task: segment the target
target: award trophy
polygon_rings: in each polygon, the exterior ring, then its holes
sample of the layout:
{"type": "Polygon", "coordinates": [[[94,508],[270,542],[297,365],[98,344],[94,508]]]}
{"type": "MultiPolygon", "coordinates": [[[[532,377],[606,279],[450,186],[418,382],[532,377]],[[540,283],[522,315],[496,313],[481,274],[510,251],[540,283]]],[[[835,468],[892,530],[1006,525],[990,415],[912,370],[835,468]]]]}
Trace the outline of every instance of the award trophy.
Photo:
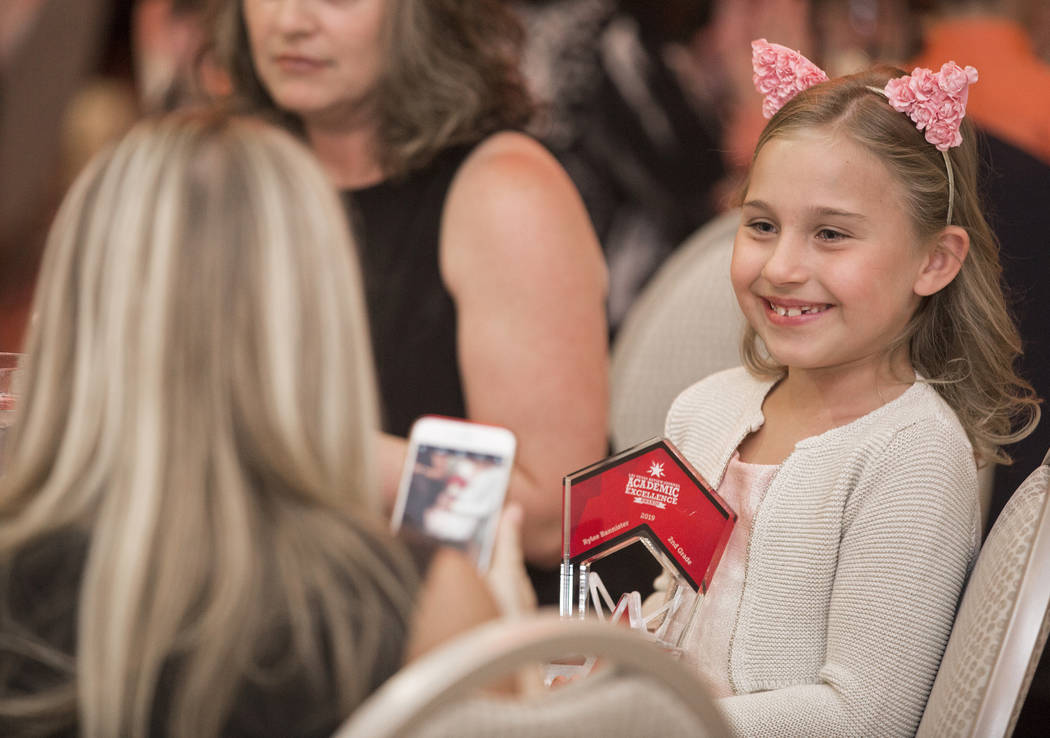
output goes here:
{"type": "MultiPolygon", "coordinates": [[[[737,517],[667,439],[655,438],[564,477],[563,558],[560,575],[560,612],[563,617],[585,618],[591,606],[599,618],[617,621],[625,617],[632,628],[643,630],[674,654],[679,653],[683,638],[691,628],[737,517]],[[635,543],[640,544],[657,561],[669,585],[658,608],[643,613],[639,591],[627,591],[615,606],[593,564],[635,543]]],[[[590,663],[564,669],[563,676],[580,669],[589,670],[590,663]]],[[[650,582],[638,582],[640,590],[650,582]]]]}

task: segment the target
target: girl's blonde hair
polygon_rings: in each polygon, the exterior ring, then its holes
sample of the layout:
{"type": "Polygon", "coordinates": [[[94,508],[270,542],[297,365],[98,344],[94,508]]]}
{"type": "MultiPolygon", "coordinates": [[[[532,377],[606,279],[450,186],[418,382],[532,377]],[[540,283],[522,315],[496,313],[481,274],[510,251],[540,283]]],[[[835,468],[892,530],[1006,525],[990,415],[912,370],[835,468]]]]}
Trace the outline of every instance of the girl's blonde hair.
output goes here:
{"type": "MultiPolygon", "coordinates": [[[[956,278],[947,287],[924,299],[904,331],[888,352],[906,345],[915,370],[934,386],[958,415],[981,462],[1010,463],[1001,447],[1026,437],[1039,420],[1039,403],[1030,384],[1015,373],[1014,364],[1021,351],[1020,337],[1004,301],[998,243],[983,214],[977,190],[977,133],[968,120],[963,120],[963,145],[949,150],[955,185],[952,224],[966,228],[971,246],[956,278]]],[[[900,70],[884,66],[822,83],[795,96],[773,116],[759,138],[754,156],[771,140],[805,129],[824,127],[846,135],[878,157],[901,186],[918,240],[926,244],[945,228],[948,216],[949,184],[944,158],[905,114],[895,111],[884,97],[868,87],[883,88],[888,80],[906,74],[900,70]]],[[[745,366],[760,376],[778,376],[785,370],[765,352],[753,327],[746,327],[741,349],[745,366]]]]}
{"type": "MultiPolygon", "coordinates": [[[[7,437],[5,474],[0,480],[0,560],[6,604],[19,563],[53,541],[80,540],[86,549],[76,609],[76,653],[50,692],[13,698],[0,680],[0,717],[77,722],[84,736],[146,735],[160,698],[167,707],[159,716],[172,736],[218,736],[241,688],[292,678],[331,698],[336,715],[347,715],[369,690],[384,634],[406,631],[417,576],[404,551],[389,538],[380,517],[371,440],[376,428],[375,387],[360,283],[341,206],[319,167],[290,135],[259,123],[198,113],[144,122],[79,176],[62,206],[49,236],[26,352],[30,358],[20,401],[20,416],[7,437]]],[[[20,613],[5,613],[5,646],[60,666],[65,656],[33,636],[37,623],[11,623],[20,613]]]]}
{"type": "MultiPolygon", "coordinates": [[[[386,0],[384,57],[375,97],[377,103],[379,159],[387,176],[400,176],[426,165],[437,153],[450,146],[473,143],[498,130],[524,127],[533,114],[533,104],[520,65],[525,34],[516,15],[504,0],[386,0]]],[[[295,114],[279,109],[256,74],[245,25],[242,0],[217,0],[210,13],[211,51],[230,76],[237,102],[250,112],[261,113],[296,131],[302,126],[295,114]]]]}

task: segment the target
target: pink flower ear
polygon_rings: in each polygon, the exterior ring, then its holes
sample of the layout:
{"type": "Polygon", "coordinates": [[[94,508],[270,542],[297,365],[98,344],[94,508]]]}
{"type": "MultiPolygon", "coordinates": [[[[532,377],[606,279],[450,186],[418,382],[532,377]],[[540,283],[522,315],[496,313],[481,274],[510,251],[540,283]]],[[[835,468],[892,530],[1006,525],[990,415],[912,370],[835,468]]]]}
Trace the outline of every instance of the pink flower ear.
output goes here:
{"type": "Polygon", "coordinates": [[[926,140],[942,152],[961,143],[962,139],[959,129],[965,113],[969,85],[978,81],[978,71],[972,66],[960,67],[953,61],[948,61],[937,74],[926,68],[917,68],[909,75],[891,80],[885,86],[884,93],[894,109],[907,114],[919,130],[924,130],[926,140]]]}
{"type": "Polygon", "coordinates": [[[752,41],[753,54],[752,59],[754,73],[753,80],[756,89],[765,96],[763,103],[763,115],[769,119],[789,100],[800,92],[828,79],[826,73],[797,51],[788,48],[778,44],[770,44],[764,38],[752,41]]]}

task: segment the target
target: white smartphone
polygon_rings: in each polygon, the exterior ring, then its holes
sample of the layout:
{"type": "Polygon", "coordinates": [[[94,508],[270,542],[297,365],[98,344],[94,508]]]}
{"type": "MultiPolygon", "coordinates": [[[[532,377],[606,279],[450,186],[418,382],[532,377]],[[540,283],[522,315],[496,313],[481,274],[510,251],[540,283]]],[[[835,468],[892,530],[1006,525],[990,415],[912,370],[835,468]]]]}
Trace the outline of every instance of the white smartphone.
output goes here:
{"type": "Polygon", "coordinates": [[[516,437],[506,428],[439,416],[423,416],[414,423],[410,432],[406,457],[392,519],[392,529],[411,528],[424,535],[465,552],[483,573],[489,566],[497,527],[508,485],[516,448],[516,437]]]}

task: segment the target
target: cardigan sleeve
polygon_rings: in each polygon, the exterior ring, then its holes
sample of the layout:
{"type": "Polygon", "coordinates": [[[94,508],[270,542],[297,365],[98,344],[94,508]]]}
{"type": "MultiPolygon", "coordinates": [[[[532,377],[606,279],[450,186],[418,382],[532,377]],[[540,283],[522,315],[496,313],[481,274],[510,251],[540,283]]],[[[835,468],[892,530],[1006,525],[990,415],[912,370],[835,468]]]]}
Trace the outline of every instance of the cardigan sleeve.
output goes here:
{"type": "Polygon", "coordinates": [[[901,428],[859,471],[856,484],[846,501],[828,614],[825,658],[817,682],[724,698],[720,703],[735,733],[748,736],[911,736],[918,725],[954,620],[957,604],[978,547],[976,475],[971,448],[958,425],[934,416],[901,428]]]}

